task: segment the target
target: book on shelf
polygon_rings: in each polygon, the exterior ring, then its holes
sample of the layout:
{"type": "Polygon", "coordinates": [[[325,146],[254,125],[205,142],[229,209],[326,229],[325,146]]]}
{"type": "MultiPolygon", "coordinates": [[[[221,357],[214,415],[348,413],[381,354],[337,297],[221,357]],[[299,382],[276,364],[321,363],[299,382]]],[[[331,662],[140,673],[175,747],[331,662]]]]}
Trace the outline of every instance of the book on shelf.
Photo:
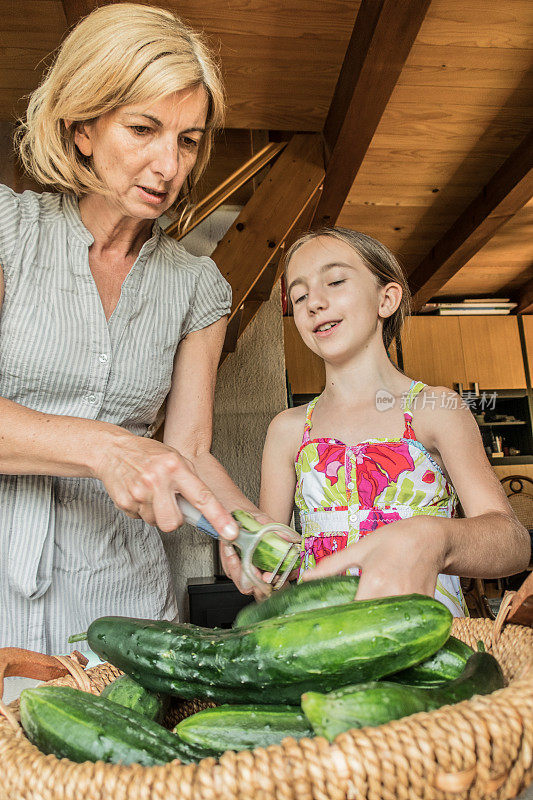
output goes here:
{"type": "Polygon", "coordinates": [[[505,298],[473,298],[460,301],[434,302],[426,303],[419,313],[437,315],[508,315],[518,304],[505,298]]]}
{"type": "Polygon", "coordinates": [[[457,315],[509,315],[511,309],[495,308],[458,308],[454,307],[450,308],[441,309],[436,312],[436,315],[446,316],[457,315]]]}
{"type": "Polygon", "coordinates": [[[515,307],[516,303],[510,301],[509,298],[470,298],[464,301],[460,301],[470,304],[477,304],[495,306],[507,306],[515,307]]]}

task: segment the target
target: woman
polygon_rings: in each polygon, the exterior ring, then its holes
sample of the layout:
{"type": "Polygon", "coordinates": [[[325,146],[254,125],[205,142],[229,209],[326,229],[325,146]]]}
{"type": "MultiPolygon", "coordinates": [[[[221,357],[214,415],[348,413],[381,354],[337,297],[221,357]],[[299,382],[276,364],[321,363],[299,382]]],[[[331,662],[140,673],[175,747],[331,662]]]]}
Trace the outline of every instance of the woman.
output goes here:
{"type": "Polygon", "coordinates": [[[28,173],[56,193],[18,195],[5,187],[0,188],[0,550],[0,646],[16,645],[54,654],[68,650],[67,637],[104,613],[171,619],[177,612],[168,565],[157,530],[172,531],[183,522],[174,495],[179,492],[200,509],[226,539],[236,536],[236,526],[227,510],[238,506],[254,510],[210,452],[214,384],[231,300],[231,289],[209,258],[195,258],[162,232],[157,221],[163,213],[178,213],[208,161],[213,132],[222,121],[223,95],[219,74],[201,40],[168,11],[135,4],[116,4],[95,10],[68,35],[42,85],[32,94],[18,147],[28,173]],[[168,394],[164,443],[151,439],[158,409],[168,394]]]}

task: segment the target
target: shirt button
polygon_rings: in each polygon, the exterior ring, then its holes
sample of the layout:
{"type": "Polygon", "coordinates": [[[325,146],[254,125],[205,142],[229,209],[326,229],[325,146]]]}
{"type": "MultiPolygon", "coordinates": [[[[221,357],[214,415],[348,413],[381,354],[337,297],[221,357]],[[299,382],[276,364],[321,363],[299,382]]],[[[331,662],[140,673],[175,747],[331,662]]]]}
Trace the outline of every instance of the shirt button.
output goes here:
{"type": "Polygon", "coordinates": [[[106,363],[108,360],[108,355],[105,353],[101,353],[99,356],[99,361],[102,363],[106,363]]]}
{"type": "Polygon", "coordinates": [[[351,490],[355,489],[354,488],[354,484],[353,482],[349,482],[348,484],[348,488],[351,490]]]}
{"type": "Polygon", "coordinates": [[[87,401],[91,404],[97,403],[96,402],[97,397],[93,394],[91,394],[87,396],[87,401]]]}

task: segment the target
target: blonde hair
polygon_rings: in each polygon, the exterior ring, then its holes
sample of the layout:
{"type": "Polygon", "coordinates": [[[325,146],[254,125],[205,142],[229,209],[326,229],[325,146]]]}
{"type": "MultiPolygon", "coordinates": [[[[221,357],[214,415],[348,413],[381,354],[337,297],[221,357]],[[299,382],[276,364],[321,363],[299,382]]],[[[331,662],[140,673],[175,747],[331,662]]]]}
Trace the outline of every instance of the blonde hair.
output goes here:
{"type": "Polygon", "coordinates": [[[187,179],[188,191],[182,191],[171,212],[186,201],[208,163],[214,131],[222,125],[224,112],[224,94],[219,69],[199,35],[186,26],[176,15],[167,10],[134,3],[117,3],[98,8],[81,20],[65,39],[43,81],[31,96],[26,116],[17,133],[18,150],[25,169],[39,183],[80,197],[90,192],[105,193],[105,188],[88,160],[77,149],[74,139],[76,123],[93,120],[122,105],[156,100],[180,90],[204,86],[208,97],[206,131],[201,140],[197,161],[187,179]]]}
{"type": "Polygon", "coordinates": [[[327,237],[334,238],[349,245],[359,256],[378,281],[380,287],[392,282],[398,283],[402,289],[402,298],[400,304],[394,313],[383,321],[382,333],[385,349],[389,347],[394,338],[399,336],[405,319],[410,313],[411,296],[406,276],[394,254],[385,246],[375,239],[363,233],[340,227],[323,227],[303,235],[291,245],[284,257],[284,270],[286,275],[290,260],[296,251],[307,242],[320,237],[327,237]]]}

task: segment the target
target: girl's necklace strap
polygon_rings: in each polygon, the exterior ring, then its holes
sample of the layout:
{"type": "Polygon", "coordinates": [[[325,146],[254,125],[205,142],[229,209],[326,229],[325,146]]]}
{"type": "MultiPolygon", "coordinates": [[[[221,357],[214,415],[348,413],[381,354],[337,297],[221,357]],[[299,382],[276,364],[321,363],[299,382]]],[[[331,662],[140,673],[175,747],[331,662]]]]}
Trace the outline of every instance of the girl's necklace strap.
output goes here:
{"type": "Polygon", "coordinates": [[[320,396],[316,396],[313,400],[310,401],[307,407],[306,414],[303,436],[302,442],[307,442],[310,438],[310,432],[312,425],[311,417],[315,406],[320,396]]]}
{"type": "Polygon", "coordinates": [[[411,385],[405,399],[404,406],[404,413],[408,413],[412,416],[412,410],[413,404],[416,398],[421,391],[426,388],[426,384],[420,381],[416,381],[412,380],[411,385]]]}
{"type": "Polygon", "coordinates": [[[418,395],[427,385],[422,382],[415,382],[413,379],[409,390],[405,399],[404,408],[404,418],[405,424],[403,438],[412,440],[416,440],[416,435],[413,429],[412,423],[413,415],[412,409],[414,401],[418,395]]]}

